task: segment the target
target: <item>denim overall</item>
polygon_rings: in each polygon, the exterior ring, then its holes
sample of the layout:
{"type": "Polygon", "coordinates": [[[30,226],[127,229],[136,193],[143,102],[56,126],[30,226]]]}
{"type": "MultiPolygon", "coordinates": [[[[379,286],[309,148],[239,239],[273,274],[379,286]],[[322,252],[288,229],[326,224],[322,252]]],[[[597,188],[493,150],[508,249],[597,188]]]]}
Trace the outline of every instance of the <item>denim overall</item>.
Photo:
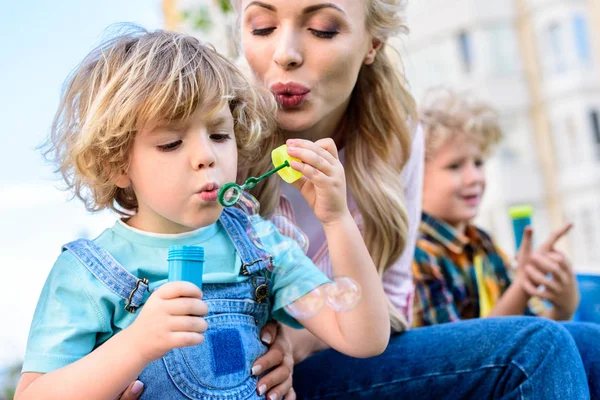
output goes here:
{"type": "MultiPolygon", "coordinates": [[[[251,368],[254,361],[267,351],[259,337],[259,332],[270,317],[272,284],[268,277],[268,270],[273,258],[251,243],[247,233],[248,219],[244,213],[236,209],[224,209],[220,221],[230,237],[243,263],[240,273],[250,278],[239,283],[203,284],[203,299],[207,304],[209,312],[205,317],[209,329],[204,333],[204,341],[196,346],[173,349],[162,358],[148,364],[138,378],[146,385],[141,399],[188,399],[217,400],[262,399],[256,392],[257,378],[251,375],[251,368]]],[[[63,246],[74,253],[92,274],[123,299],[126,310],[134,313],[148,296],[148,280],[134,276],[117,263],[111,255],[90,241],[81,239],[63,246]]]]}

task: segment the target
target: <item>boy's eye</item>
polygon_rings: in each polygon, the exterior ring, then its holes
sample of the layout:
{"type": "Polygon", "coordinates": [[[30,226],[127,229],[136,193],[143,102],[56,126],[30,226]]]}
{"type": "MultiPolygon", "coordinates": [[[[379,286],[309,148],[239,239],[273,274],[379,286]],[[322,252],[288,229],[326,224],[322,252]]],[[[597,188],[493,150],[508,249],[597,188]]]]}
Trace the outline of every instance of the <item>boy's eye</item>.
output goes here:
{"type": "Polygon", "coordinates": [[[211,134],[210,137],[210,139],[216,142],[225,142],[231,139],[231,135],[229,134],[211,134]]]}
{"type": "Polygon", "coordinates": [[[447,166],[447,169],[456,170],[460,168],[461,164],[459,163],[452,163],[447,166]]]}
{"type": "Polygon", "coordinates": [[[156,147],[161,151],[165,152],[172,151],[176,149],[180,146],[182,142],[181,140],[178,140],[164,145],[160,145],[156,147]]]}
{"type": "Polygon", "coordinates": [[[270,28],[264,28],[256,29],[252,29],[251,34],[257,36],[267,36],[273,32],[276,28],[272,27],[270,28]]]}
{"type": "Polygon", "coordinates": [[[482,167],[485,163],[486,162],[482,159],[477,159],[479,160],[475,160],[475,166],[478,167],[482,167]]]}
{"type": "Polygon", "coordinates": [[[324,31],[310,28],[309,31],[315,36],[319,38],[327,39],[331,39],[340,33],[337,31],[324,31]]]}

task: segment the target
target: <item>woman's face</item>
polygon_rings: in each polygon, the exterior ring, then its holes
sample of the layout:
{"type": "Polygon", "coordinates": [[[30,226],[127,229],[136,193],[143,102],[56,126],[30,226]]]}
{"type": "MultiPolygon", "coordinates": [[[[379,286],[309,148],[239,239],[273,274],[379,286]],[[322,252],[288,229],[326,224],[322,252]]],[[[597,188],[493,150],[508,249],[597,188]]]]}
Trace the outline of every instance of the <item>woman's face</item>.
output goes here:
{"type": "Polygon", "coordinates": [[[372,62],[379,47],[378,42],[372,40],[366,29],[366,9],[364,0],[263,0],[241,0],[241,19],[242,45],[245,57],[257,78],[274,93],[281,107],[278,116],[280,127],[290,135],[312,139],[333,135],[346,109],[361,66],[372,62]]]}

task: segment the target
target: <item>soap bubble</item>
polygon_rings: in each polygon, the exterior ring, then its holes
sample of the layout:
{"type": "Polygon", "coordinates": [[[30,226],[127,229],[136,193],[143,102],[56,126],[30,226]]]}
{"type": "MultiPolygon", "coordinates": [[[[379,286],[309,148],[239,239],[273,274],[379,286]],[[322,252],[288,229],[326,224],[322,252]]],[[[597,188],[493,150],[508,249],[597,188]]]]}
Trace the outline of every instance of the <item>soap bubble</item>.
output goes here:
{"type": "Polygon", "coordinates": [[[294,287],[289,294],[290,298],[297,298],[297,300],[285,306],[286,311],[293,317],[298,320],[304,320],[312,318],[322,310],[324,305],[324,296],[321,287],[318,287],[298,298],[300,288],[294,287]]]}
{"type": "Polygon", "coordinates": [[[305,254],[308,252],[309,242],[307,237],[289,218],[279,215],[271,217],[271,221],[277,226],[281,233],[295,241],[305,254]]]}
{"type": "Polygon", "coordinates": [[[357,307],[362,298],[362,291],[360,285],[351,278],[349,277],[335,277],[331,283],[324,285],[323,289],[324,295],[324,301],[326,305],[336,312],[345,312],[350,311],[357,307]]]}
{"type": "Polygon", "coordinates": [[[253,196],[247,192],[243,191],[240,195],[238,202],[236,203],[236,207],[240,209],[247,215],[251,218],[259,215],[260,205],[257,199],[253,196]]]}

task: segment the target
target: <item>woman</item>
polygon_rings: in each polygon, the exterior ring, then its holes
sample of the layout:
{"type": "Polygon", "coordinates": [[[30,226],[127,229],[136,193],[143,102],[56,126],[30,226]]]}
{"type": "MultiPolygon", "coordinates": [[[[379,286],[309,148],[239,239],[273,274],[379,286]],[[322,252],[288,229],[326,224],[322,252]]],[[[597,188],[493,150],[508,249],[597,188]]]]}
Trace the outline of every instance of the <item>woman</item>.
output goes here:
{"type": "MultiPolygon", "coordinates": [[[[341,153],[347,175],[350,207],[362,230],[368,247],[382,278],[388,296],[392,332],[404,332],[410,323],[413,289],[410,268],[418,224],[423,163],[423,136],[409,123],[416,120],[414,103],[384,51],[386,39],[403,29],[401,0],[233,0],[239,16],[242,52],[258,82],[272,90],[281,105],[278,118],[283,137],[316,140],[333,138],[341,153]]],[[[326,348],[314,337],[305,332],[283,328],[284,335],[276,335],[272,326],[268,338],[275,345],[254,365],[261,371],[282,364],[260,379],[258,391],[270,399],[295,398],[293,390],[288,391],[291,380],[285,373],[290,360],[287,339],[291,342],[295,361],[294,386],[299,398],[464,398],[518,398],[525,395],[534,398],[587,398],[589,394],[582,362],[572,338],[563,328],[550,321],[524,318],[478,320],[415,330],[393,335],[387,350],[380,356],[368,359],[353,359],[326,348]],[[288,364],[280,362],[286,355],[288,364]]],[[[261,212],[266,215],[281,214],[291,216],[310,239],[309,256],[327,272],[329,259],[322,234],[302,198],[276,178],[270,180],[255,193],[261,202],[261,212]]],[[[257,176],[268,168],[265,164],[248,173],[257,176]]]]}
{"type": "MultiPolygon", "coordinates": [[[[349,201],[362,228],[367,245],[381,274],[390,303],[390,317],[395,333],[404,330],[409,320],[413,289],[409,272],[420,211],[420,199],[423,157],[422,134],[418,131],[412,139],[410,121],[416,121],[413,100],[404,88],[384,50],[386,39],[403,28],[400,0],[303,0],[238,0],[235,4],[240,16],[241,49],[258,82],[272,90],[281,105],[277,119],[285,139],[298,137],[315,141],[332,137],[343,155],[350,194],[349,201]]],[[[573,341],[562,327],[548,321],[516,318],[463,323],[416,330],[393,336],[386,352],[380,356],[362,360],[345,357],[330,349],[308,356],[322,348],[322,344],[304,331],[288,331],[298,364],[294,371],[294,386],[299,398],[418,398],[424,396],[458,398],[508,397],[531,391],[538,398],[573,397],[571,389],[588,397],[584,371],[573,341]],[[565,388],[564,373],[572,374],[571,388],[565,388]],[[555,360],[562,357],[572,368],[568,371],[555,360]],[[569,348],[548,345],[558,338],[569,348]],[[550,348],[566,353],[547,358],[550,348]]],[[[281,180],[273,179],[257,193],[263,214],[295,215],[295,220],[310,239],[309,255],[327,272],[328,262],[327,250],[314,216],[300,196],[290,187],[282,186],[283,197],[275,196],[281,180]]]]}

